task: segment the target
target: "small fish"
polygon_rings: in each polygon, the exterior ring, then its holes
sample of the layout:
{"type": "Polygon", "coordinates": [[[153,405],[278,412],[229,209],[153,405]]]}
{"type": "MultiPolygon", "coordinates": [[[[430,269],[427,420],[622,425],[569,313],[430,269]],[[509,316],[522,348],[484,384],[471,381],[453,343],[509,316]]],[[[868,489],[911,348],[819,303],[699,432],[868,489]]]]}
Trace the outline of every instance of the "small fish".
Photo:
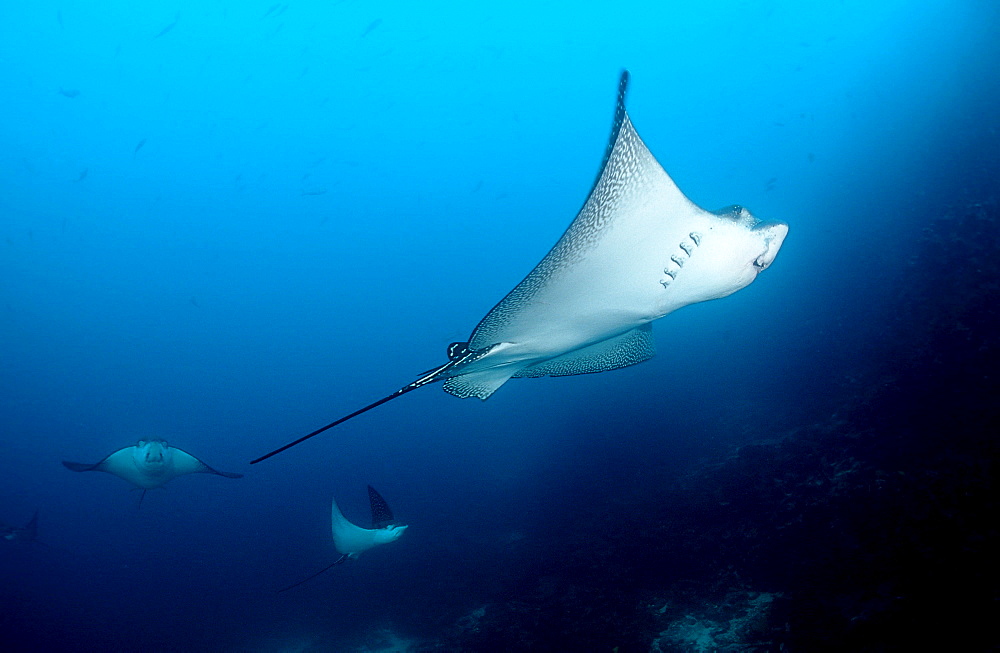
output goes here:
{"type": "Polygon", "coordinates": [[[262,17],[262,18],[266,18],[270,16],[277,17],[284,13],[287,9],[289,5],[287,4],[275,4],[268,8],[268,9],[262,17]]]}
{"type": "Polygon", "coordinates": [[[139,150],[143,148],[147,141],[147,138],[142,138],[135,147],[133,152],[133,156],[135,156],[139,150]]]}
{"type": "Polygon", "coordinates": [[[378,18],[371,22],[366,28],[361,35],[360,38],[363,38],[380,26],[382,19],[378,18]]]}
{"type": "Polygon", "coordinates": [[[75,98],[80,95],[80,91],[76,89],[66,89],[61,87],[57,90],[60,94],[68,98],[75,98]]]}
{"type": "Polygon", "coordinates": [[[174,21],[169,24],[153,37],[153,39],[159,38],[165,35],[175,28],[179,21],[180,11],[175,16],[174,21]]]}
{"type": "Polygon", "coordinates": [[[88,175],[89,171],[89,168],[84,168],[80,173],[78,177],[75,181],[76,182],[80,182],[86,179],[88,175]]]}

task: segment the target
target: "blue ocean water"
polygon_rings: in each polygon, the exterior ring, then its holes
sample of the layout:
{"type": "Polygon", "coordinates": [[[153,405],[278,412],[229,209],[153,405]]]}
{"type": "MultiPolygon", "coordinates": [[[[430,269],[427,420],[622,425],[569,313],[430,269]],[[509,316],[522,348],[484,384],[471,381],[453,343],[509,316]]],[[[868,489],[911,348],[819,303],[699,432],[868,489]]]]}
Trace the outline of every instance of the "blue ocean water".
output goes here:
{"type": "MultiPolygon", "coordinates": [[[[723,650],[816,650],[824,632],[833,650],[893,650],[918,622],[920,598],[891,582],[909,569],[893,548],[900,572],[873,589],[861,578],[823,604],[823,581],[851,564],[807,554],[815,542],[766,540],[779,526],[751,517],[801,509],[803,524],[822,515],[841,536],[862,501],[826,502],[850,491],[800,477],[772,495],[734,484],[734,496],[773,497],[741,508],[741,529],[725,530],[735,502],[707,497],[704,483],[735,460],[769,472],[769,488],[808,460],[842,459],[817,432],[865,438],[849,458],[872,473],[865,492],[894,487],[892,511],[923,510],[929,490],[887,453],[910,445],[883,432],[903,420],[907,402],[879,398],[905,375],[950,417],[946,430],[917,438],[912,470],[942,464],[934,439],[972,443],[950,456],[989,479],[993,437],[968,396],[990,397],[990,375],[923,375],[914,360],[947,366],[949,353],[918,336],[931,314],[962,323],[955,339],[994,330],[961,309],[997,295],[986,248],[964,295],[926,282],[984,241],[968,230],[996,233],[1000,151],[998,7],[988,1],[867,2],[537,3],[267,2],[33,2],[0,5],[0,522],[20,527],[39,511],[38,542],[0,542],[1,641],[6,650],[577,650],[701,650],[694,623],[723,650]],[[727,298],[686,308],[653,325],[659,354],[642,365],[594,375],[510,381],[486,402],[456,399],[432,385],[407,395],[258,465],[248,461],[401,387],[435,365],[549,250],[584,201],[605,149],[621,69],[630,70],[629,114],[647,145],[689,198],[709,210],[737,203],[791,228],[775,264],[750,286],[727,298]],[[146,437],[160,437],[242,480],[195,474],[144,496],[109,474],[71,474],[60,460],[93,461],[146,437]],[[360,525],[367,519],[366,484],[376,487],[408,529],[404,536],[287,593],[276,591],[335,560],[329,525],[331,496],[360,525]],[[748,592],[747,605],[775,605],[753,637],[724,639],[706,608],[719,593],[748,592]],[[700,532],[721,547],[672,565],[671,554],[692,549],[700,532]],[[780,569],[817,570],[815,586],[780,569]],[[793,564],[764,563],[790,551],[802,556],[793,564]],[[979,210],[973,222],[935,222],[979,210]]],[[[976,555],[995,539],[995,529],[972,527],[944,556],[976,555]]],[[[951,508],[965,526],[989,520],[980,502],[951,508]]],[[[889,545],[860,536],[843,547],[870,556],[889,545]]],[[[913,548],[938,559],[931,540],[913,548]]]]}

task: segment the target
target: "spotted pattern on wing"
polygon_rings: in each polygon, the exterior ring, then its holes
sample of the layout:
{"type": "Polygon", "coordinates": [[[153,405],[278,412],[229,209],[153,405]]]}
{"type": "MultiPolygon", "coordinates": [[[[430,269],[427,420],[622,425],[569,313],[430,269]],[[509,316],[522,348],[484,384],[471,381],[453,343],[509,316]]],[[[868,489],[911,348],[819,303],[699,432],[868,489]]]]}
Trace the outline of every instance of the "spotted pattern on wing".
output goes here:
{"type": "Polygon", "coordinates": [[[372,515],[372,528],[377,529],[384,528],[391,525],[395,522],[392,512],[384,498],[373,488],[369,484],[368,491],[372,515]]]}
{"type": "Polygon", "coordinates": [[[659,165],[635,130],[624,106],[628,75],[623,75],[620,87],[614,127],[603,167],[594,186],[583,207],[558,242],[532,271],[502,300],[492,309],[473,331],[468,345],[474,350],[494,344],[499,340],[497,335],[514,315],[553,277],[585,259],[589,251],[595,248],[625,206],[630,206],[636,197],[642,197],[658,181],[650,175],[650,171],[660,171],[659,165]]]}
{"type": "Polygon", "coordinates": [[[529,367],[513,375],[514,378],[532,378],[546,376],[564,376],[595,373],[617,369],[637,364],[653,357],[656,352],[651,322],[623,334],[571,352],[529,367]]]}

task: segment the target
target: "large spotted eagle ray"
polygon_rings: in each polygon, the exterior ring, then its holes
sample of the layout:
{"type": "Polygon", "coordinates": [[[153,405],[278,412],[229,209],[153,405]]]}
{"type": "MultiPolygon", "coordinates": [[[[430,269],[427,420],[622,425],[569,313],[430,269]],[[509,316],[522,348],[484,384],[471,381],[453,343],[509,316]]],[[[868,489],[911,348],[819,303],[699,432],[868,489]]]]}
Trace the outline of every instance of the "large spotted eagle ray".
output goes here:
{"type": "Polygon", "coordinates": [[[448,361],[393,393],[251,462],[257,463],[382,404],[425,385],[443,380],[445,390],[456,396],[486,399],[510,378],[573,375],[618,369],[644,361],[656,354],[650,323],[684,306],[729,295],[747,286],[774,261],[789,228],[782,222],[762,222],[740,205],[711,212],[702,209],[686,198],[640,139],[624,107],[629,74],[622,72],[612,131],[598,178],[578,215],[540,263],[478,323],[469,340],[448,346],[448,361]]]}

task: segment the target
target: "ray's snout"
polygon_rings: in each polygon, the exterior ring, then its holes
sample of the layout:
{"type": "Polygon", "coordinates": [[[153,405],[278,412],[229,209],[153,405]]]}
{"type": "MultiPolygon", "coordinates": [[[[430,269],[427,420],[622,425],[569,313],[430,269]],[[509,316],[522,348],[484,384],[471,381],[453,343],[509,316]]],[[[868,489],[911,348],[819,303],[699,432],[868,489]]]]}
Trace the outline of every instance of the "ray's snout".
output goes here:
{"type": "Polygon", "coordinates": [[[780,222],[765,222],[755,227],[754,230],[760,234],[763,240],[764,250],[754,261],[754,265],[760,271],[766,269],[774,260],[788,232],[788,225],[780,222]]]}

